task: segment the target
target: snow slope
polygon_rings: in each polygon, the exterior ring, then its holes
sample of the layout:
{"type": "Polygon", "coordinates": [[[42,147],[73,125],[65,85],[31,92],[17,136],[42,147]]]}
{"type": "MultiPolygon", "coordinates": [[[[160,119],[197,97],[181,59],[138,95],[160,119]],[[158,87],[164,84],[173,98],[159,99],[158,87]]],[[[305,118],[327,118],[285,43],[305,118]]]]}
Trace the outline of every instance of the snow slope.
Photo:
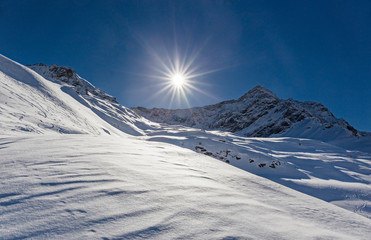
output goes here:
{"type": "Polygon", "coordinates": [[[116,103],[115,99],[92,85],[65,67],[39,65],[32,70],[0,55],[0,239],[138,239],[142,238],[165,239],[179,238],[188,239],[281,239],[312,239],[316,238],[333,239],[369,239],[371,225],[370,154],[355,151],[351,151],[315,140],[292,138],[248,138],[221,131],[206,131],[187,127],[153,123],[139,116],[130,110],[116,103]]]}
{"type": "Polygon", "coordinates": [[[170,125],[165,129],[147,132],[148,140],[166,142],[193,150],[202,154],[210,156],[254,174],[261,176],[309,195],[313,196],[362,215],[371,218],[371,154],[357,151],[351,151],[329,144],[315,140],[295,138],[247,138],[224,132],[210,131],[202,131],[179,126],[170,125]]]}
{"type": "Polygon", "coordinates": [[[87,81],[79,76],[75,71],[68,67],[60,66],[54,64],[50,66],[40,63],[28,67],[38,73],[46,79],[62,85],[62,90],[69,94],[76,100],[87,107],[106,122],[119,130],[132,135],[144,135],[143,129],[157,128],[158,124],[151,122],[140,116],[130,109],[118,104],[115,98],[109,95],[102,90],[97,88],[87,81]]]}
{"type": "Polygon", "coordinates": [[[134,113],[130,110],[114,102],[109,98],[103,99],[87,95],[84,97],[76,93],[73,85],[59,81],[49,81],[44,78],[32,70],[0,55],[0,134],[9,134],[29,132],[38,133],[56,132],[68,134],[74,133],[95,134],[93,135],[110,134],[121,135],[125,133],[133,135],[142,135],[143,131],[137,127],[134,123],[138,120],[143,129],[152,127],[147,124],[157,125],[146,120],[134,113]]]}
{"type": "Polygon", "coordinates": [[[255,137],[296,137],[314,139],[334,143],[346,147],[371,152],[371,133],[359,132],[343,119],[337,119],[324,105],[314,102],[301,102],[290,99],[286,100],[280,99],[270,91],[261,86],[257,86],[251,90],[237,100],[231,100],[222,102],[212,105],[187,109],[181,109],[173,110],[156,108],[150,109],[139,107],[132,109],[141,115],[153,121],[163,123],[181,125],[209,130],[220,130],[232,132],[242,136],[255,137]],[[355,145],[351,143],[357,140],[359,144],[355,145]]]}
{"type": "Polygon", "coordinates": [[[371,234],[371,220],[328,203],[306,195],[203,155],[191,151],[164,143],[146,141],[131,137],[72,135],[59,135],[54,134],[41,136],[5,137],[0,138],[1,153],[0,232],[1,239],[141,239],[145,238],[158,239],[345,239],[368,239],[371,234]]]}

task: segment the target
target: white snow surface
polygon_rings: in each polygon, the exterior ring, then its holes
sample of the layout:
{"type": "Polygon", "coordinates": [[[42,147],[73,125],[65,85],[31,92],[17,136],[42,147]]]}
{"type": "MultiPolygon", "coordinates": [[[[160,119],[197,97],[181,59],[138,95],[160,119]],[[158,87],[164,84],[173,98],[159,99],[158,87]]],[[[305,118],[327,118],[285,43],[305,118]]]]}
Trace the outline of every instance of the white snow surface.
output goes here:
{"type": "Polygon", "coordinates": [[[46,135],[28,137],[4,137],[0,139],[1,152],[0,235],[2,239],[141,239],[145,238],[160,239],[339,239],[368,239],[371,234],[371,220],[321,200],[314,198],[208,157],[196,153],[189,150],[164,143],[153,142],[131,137],[68,135],[46,135]]]}
{"type": "Polygon", "coordinates": [[[355,212],[371,219],[371,154],[357,151],[351,151],[317,140],[294,138],[250,138],[242,137],[229,133],[213,131],[202,131],[179,126],[177,127],[169,125],[167,129],[148,132],[148,138],[153,141],[160,141],[178,145],[215,158],[252,173],[269,179],[281,184],[355,212]]]}
{"type": "Polygon", "coordinates": [[[119,105],[113,97],[96,88],[74,72],[55,66],[35,65],[32,70],[0,55],[0,239],[260,239],[368,239],[371,234],[371,154],[363,152],[349,150],[316,140],[289,137],[267,138],[248,138],[221,131],[206,131],[187,127],[154,123],[139,116],[131,110],[119,105]],[[58,73],[68,71],[68,79],[58,73]]]}

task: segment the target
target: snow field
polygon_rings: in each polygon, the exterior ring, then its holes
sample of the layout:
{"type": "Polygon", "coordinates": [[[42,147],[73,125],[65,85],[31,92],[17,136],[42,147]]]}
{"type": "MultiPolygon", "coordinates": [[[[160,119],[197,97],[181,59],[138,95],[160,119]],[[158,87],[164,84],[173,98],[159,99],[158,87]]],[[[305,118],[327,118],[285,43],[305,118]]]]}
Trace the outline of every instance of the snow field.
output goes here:
{"type": "Polygon", "coordinates": [[[1,152],[0,235],[4,239],[43,238],[74,239],[139,239],[143,238],[162,239],[178,238],[197,239],[249,238],[258,239],[306,239],[368,239],[371,233],[371,220],[328,203],[290,189],[266,179],[246,172],[209,157],[200,155],[189,150],[164,143],[144,141],[131,137],[96,137],[80,135],[60,136],[56,135],[36,137],[4,137],[0,139],[1,152]]]}

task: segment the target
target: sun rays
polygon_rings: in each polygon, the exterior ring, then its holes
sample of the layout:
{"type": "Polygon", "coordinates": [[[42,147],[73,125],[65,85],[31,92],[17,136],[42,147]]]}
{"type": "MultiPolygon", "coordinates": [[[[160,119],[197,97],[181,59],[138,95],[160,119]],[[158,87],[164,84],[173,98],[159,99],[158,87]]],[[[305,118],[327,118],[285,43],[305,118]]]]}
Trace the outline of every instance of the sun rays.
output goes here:
{"type": "Polygon", "coordinates": [[[202,64],[198,61],[198,58],[200,51],[193,51],[189,54],[185,53],[180,54],[179,50],[176,47],[172,54],[169,54],[169,51],[165,50],[160,53],[152,49],[150,52],[153,60],[150,66],[153,72],[148,77],[156,80],[156,86],[151,99],[162,97],[168,103],[168,107],[171,108],[175,105],[189,107],[191,107],[189,99],[191,96],[195,97],[195,92],[212,98],[216,98],[202,89],[207,85],[202,80],[204,76],[219,70],[202,71],[202,64]]]}

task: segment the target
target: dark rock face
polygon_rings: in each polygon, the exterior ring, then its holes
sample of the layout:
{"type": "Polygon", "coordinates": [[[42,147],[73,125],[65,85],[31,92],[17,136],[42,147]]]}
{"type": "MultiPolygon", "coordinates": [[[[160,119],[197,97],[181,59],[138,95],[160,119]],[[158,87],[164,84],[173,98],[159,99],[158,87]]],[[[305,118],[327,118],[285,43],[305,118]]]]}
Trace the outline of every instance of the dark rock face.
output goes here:
{"type": "Polygon", "coordinates": [[[60,67],[56,65],[52,65],[50,69],[50,72],[58,78],[72,78],[73,76],[76,72],[70,68],[66,67],[60,67]]]}
{"type": "Polygon", "coordinates": [[[337,119],[325,106],[320,103],[312,102],[301,102],[291,99],[283,100],[278,98],[275,94],[261,86],[256,86],[241,97],[236,100],[225,101],[212,105],[188,109],[169,110],[157,108],[149,109],[141,107],[133,108],[137,113],[153,121],[170,124],[176,124],[199,128],[207,130],[221,130],[239,133],[246,136],[259,137],[268,137],[277,134],[282,134],[292,129],[295,124],[303,122],[310,122],[306,129],[309,135],[315,133],[310,133],[310,129],[313,126],[329,130],[336,127],[348,132],[352,135],[356,136],[361,134],[343,119],[337,119]]]}

